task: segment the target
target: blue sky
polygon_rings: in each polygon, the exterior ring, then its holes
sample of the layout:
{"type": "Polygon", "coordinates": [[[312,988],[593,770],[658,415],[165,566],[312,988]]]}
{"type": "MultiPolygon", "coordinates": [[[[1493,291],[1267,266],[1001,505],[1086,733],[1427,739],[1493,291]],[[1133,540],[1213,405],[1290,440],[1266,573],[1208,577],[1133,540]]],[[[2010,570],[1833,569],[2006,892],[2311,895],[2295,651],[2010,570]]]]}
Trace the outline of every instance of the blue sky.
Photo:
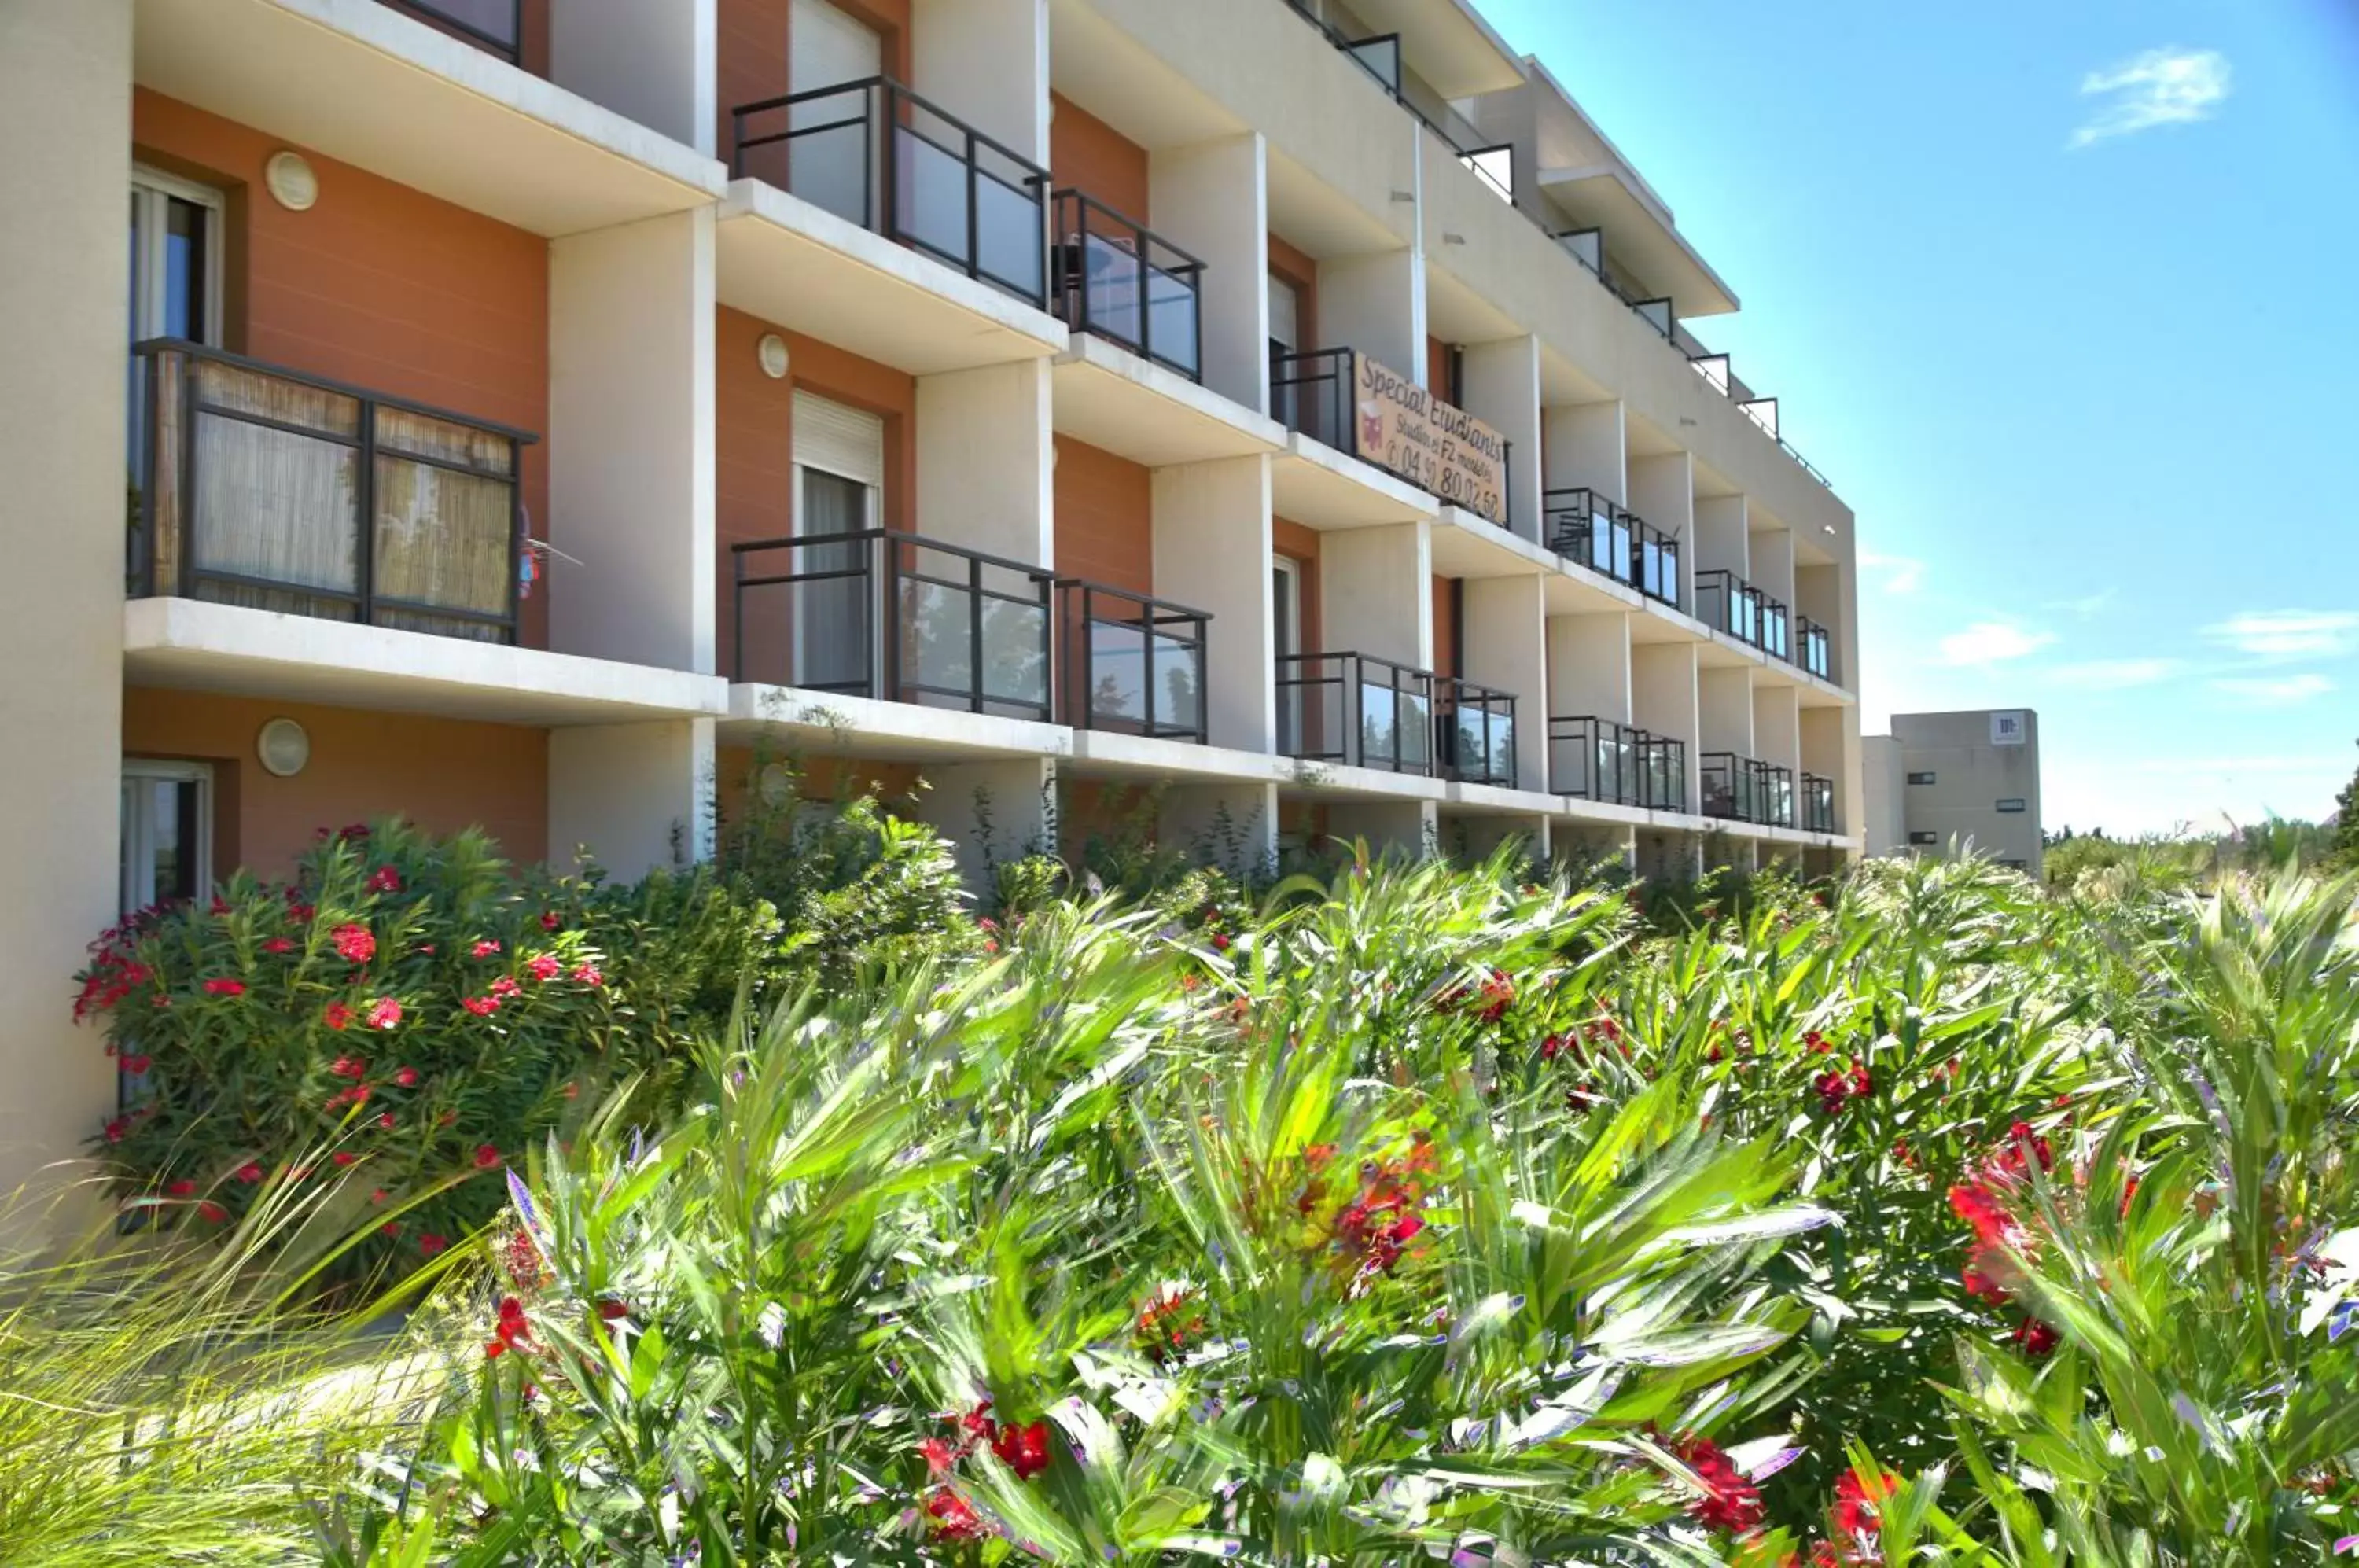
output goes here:
{"type": "Polygon", "coordinates": [[[2126,833],[2281,814],[2321,818],[2359,761],[2359,0],[1997,0],[1960,7],[1892,0],[1680,0],[1670,6],[1596,0],[1477,0],[1514,46],[1541,57],[1675,211],[1682,229],[1745,300],[1742,313],[1693,327],[1779,407],[1786,434],[1826,473],[1860,518],[1864,719],[1873,733],[1891,712],[2027,705],[2041,714],[2046,825],[2126,833]]]}

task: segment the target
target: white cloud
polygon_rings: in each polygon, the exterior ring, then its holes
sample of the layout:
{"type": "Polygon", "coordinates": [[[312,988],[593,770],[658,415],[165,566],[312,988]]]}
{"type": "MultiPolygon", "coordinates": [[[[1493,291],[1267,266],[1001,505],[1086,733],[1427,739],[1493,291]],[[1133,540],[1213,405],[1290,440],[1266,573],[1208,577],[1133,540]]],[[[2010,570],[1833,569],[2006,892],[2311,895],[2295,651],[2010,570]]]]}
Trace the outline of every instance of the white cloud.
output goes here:
{"type": "Polygon", "coordinates": [[[2108,587],[2084,597],[2049,602],[2043,608],[2068,613],[2083,619],[2091,618],[2109,606],[2116,597],[2117,590],[2108,587]]]}
{"type": "Polygon", "coordinates": [[[2359,640],[2359,612],[2325,612],[2300,610],[2244,612],[2203,628],[2203,635],[2253,657],[2274,659],[2340,655],[2359,640]]]}
{"type": "Polygon", "coordinates": [[[2056,640],[2052,633],[2027,629],[2011,623],[1993,621],[1978,623],[1940,640],[1941,661],[1951,666],[1982,666],[2027,657],[2056,640]]]}
{"type": "Polygon", "coordinates": [[[2269,706],[2285,706],[2308,701],[2336,690],[2333,681],[2322,674],[2307,672],[2280,678],[2245,677],[2214,679],[2209,685],[2222,692],[2269,706]]]}
{"type": "Polygon", "coordinates": [[[2079,149],[2110,137],[2132,134],[2163,125],[2192,123],[2208,119],[2230,93],[2231,71],[2227,59],[2217,51],[2164,48],[2150,49],[2110,68],[2085,75],[2081,90],[2083,96],[2103,96],[2109,100],[2074,133],[2070,146],[2079,149]]]}
{"type": "Polygon", "coordinates": [[[2059,667],[2049,672],[2049,678],[2058,683],[2093,691],[2117,691],[2155,684],[2171,679],[2184,668],[2182,660],[2165,658],[2136,658],[2090,661],[2059,667]]]}
{"type": "Polygon", "coordinates": [[[1913,593],[1921,586],[1927,565],[1921,560],[1863,550],[1857,556],[1858,565],[1864,570],[1883,572],[1888,574],[1880,586],[1883,592],[1894,594],[1913,593]]]}

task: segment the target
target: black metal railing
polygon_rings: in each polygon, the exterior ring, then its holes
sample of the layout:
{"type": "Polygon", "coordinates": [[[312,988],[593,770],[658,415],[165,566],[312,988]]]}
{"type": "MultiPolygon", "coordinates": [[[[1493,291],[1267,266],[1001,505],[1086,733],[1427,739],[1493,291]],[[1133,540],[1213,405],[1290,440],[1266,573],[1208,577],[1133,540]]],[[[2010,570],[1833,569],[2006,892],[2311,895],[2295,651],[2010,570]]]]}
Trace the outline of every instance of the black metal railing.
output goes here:
{"type": "Polygon", "coordinates": [[[1793,827],[1795,821],[1795,788],[1792,769],[1727,751],[1701,753],[1699,759],[1702,814],[1707,817],[1776,827],[1793,827]]]}
{"type": "Polygon", "coordinates": [[[1204,263],[1077,189],[1053,192],[1050,294],[1056,312],[1071,328],[1102,336],[1193,379],[1201,381],[1201,278],[1204,263]]]}
{"type": "Polygon", "coordinates": [[[1707,625],[1784,660],[1793,659],[1788,613],[1787,605],[1729,571],[1717,569],[1696,573],[1696,615],[1707,625]]]}
{"type": "Polygon", "coordinates": [[[1045,309],[1049,300],[1046,207],[1049,174],[1019,153],[951,115],[889,77],[879,76],[752,103],[733,108],[733,173],[761,179],[850,221],[1045,309]]]}
{"type": "Polygon", "coordinates": [[[1807,616],[1798,616],[1797,641],[1800,664],[1808,672],[1823,680],[1832,681],[1832,637],[1828,628],[1807,616]]]}
{"type": "Polygon", "coordinates": [[[1451,676],[1435,676],[1436,753],[1445,775],[1459,781],[1512,789],[1516,785],[1515,697],[1504,691],[1451,676]]]}
{"type": "Polygon", "coordinates": [[[132,597],[185,597],[480,640],[516,642],[525,520],[520,493],[521,452],[538,435],[173,339],[143,342],[135,352],[141,435],[135,457],[127,591],[132,597]]]}
{"type": "Polygon", "coordinates": [[[1050,722],[1052,573],[1026,563],[898,531],[875,528],[837,534],[797,536],[734,544],[734,680],[1050,722]]]}
{"type": "Polygon", "coordinates": [[[1543,493],[1543,538],[1556,553],[1637,590],[1676,609],[1681,606],[1680,542],[1585,486],[1543,493]]]}
{"type": "Polygon", "coordinates": [[[1348,347],[1301,352],[1272,347],[1270,389],[1270,416],[1289,430],[1348,453],[1354,449],[1352,424],[1353,353],[1348,347]]]}
{"type": "Polygon", "coordinates": [[[1805,771],[1799,774],[1801,822],[1802,831],[1830,834],[1838,833],[1834,801],[1834,787],[1832,779],[1805,771]]]}
{"type": "Polygon", "coordinates": [[[1209,613],[1082,579],[1067,578],[1055,583],[1061,601],[1064,650],[1060,675],[1065,696],[1065,722],[1076,727],[1202,743],[1206,740],[1206,661],[1209,613]]]}
{"type": "Polygon", "coordinates": [[[386,0],[391,8],[411,15],[435,27],[453,34],[514,63],[521,63],[522,38],[522,0],[386,0]]]}
{"type": "Polygon", "coordinates": [[[1585,715],[1550,719],[1550,787],[1555,793],[1607,803],[1678,812],[1686,811],[1685,746],[1675,738],[1655,735],[1641,727],[1585,715]]]}
{"type": "Polygon", "coordinates": [[[1436,678],[1430,672],[1355,652],[1279,655],[1275,663],[1280,753],[1299,758],[1422,775],[1432,773],[1436,678]]]}
{"type": "Polygon", "coordinates": [[[1789,663],[1793,661],[1790,612],[1783,602],[1765,593],[1762,600],[1762,636],[1760,646],[1766,653],[1789,663]]]}

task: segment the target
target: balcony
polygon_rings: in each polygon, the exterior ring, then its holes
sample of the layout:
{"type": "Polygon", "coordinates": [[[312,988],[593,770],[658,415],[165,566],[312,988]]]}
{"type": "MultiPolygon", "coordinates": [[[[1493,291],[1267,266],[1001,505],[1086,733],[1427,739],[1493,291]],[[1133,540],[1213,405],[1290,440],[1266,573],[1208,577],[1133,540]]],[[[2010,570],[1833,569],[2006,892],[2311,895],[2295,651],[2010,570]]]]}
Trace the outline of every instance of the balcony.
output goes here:
{"type": "Polygon", "coordinates": [[[1709,626],[1781,660],[1793,661],[1789,609],[1787,605],[1729,571],[1714,570],[1696,574],[1696,616],[1709,626]]]}
{"type": "Polygon", "coordinates": [[[1275,663],[1280,753],[1300,759],[1424,776],[1432,773],[1436,678],[1430,673],[1356,652],[1281,655],[1275,663]]]}
{"type": "Polygon", "coordinates": [[[521,452],[538,436],[171,339],[139,344],[134,360],[141,431],[135,468],[127,591],[131,598],[182,597],[481,641],[517,642],[523,515],[517,488],[521,452]]]}
{"type": "Polygon", "coordinates": [[[1543,538],[1559,555],[1635,589],[1674,609],[1681,609],[1680,542],[1586,487],[1545,492],[1543,498],[1543,538]]]}
{"type": "Polygon", "coordinates": [[[1686,811],[1685,746],[1677,739],[1654,735],[1641,728],[1592,716],[1558,717],[1549,721],[1550,788],[1556,793],[1599,802],[1658,811],[1686,811]]]}
{"type": "Polygon", "coordinates": [[[1041,569],[922,537],[882,528],[753,541],[732,545],[734,612],[733,680],[1039,722],[1051,723],[1052,574],[1041,569]]]}
{"type": "Polygon", "coordinates": [[[1201,379],[1201,261],[1082,191],[1066,189],[1052,195],[1052,233],[1058,237],[1050,256],[1053,310],[1070,328],[1102,337],[1199,383],[1201,379]]]}
{"type": "Polygon", "coordinates": [[[1797,641],[1801,667],[1809,673],[1823,681],[1832,681],[1832,638],[1828,628],[1807,616],[1797,616],[1797,641]]]}
{"type": "Polygon", "coordinates": [[[1055,585],[1061,601],[1065,647],[1062,672],[1068,723],[1073,727],[1202,744],[1206,741],[1205,678],[1209,614],[1081,579],[1060,579],[1055,585]]]}
{"type": "Polygon", "coordinates": [[[1801,827],[1803,831],[1832,835],[1839,833],[1834,800],[1834,786],[1831,779],[1804,771],[1800,775],[1801,827]]]}
{"type": "Polygon", "coordinates": [[[1453,677],[1433,677],[1436,700],[1435,720],[1437,757],[1444,775],[1456,781],[1511,789],[1516,787],[1515,718],[1516,697],[1503,691],[1453,677]]]}
{"type": "Polygon", "coordinates": [[[1790,828],[1795,824],[1794,771],[1784,767],[1723,751],[1701,753],[1699,757],[1702,815],[1711,818],[1763,826],[1790,828]]]}
{"type": "Polygon", "coordinates": [[[1505,528],[1511,512],[1512,444],[1484,422],[1433,396],[1407,377],[1349,348],[1293,352],[1273,348],[1270,376],[1270,415],[1287,429],[1383,470],[1433,496],[1505,528]]]}
{"type": "Polygon", "coordinates": [[[734,107],[732,175],[762,180],[842,218],[1041,309],[1048,307],[1046,170],[887,77],[875,77],[734,107]]]}
{"type": "Polygon", "coordinates": [[[522,0],[385,0],[390,7],[478,46],[513,64],[522,64],[523,34],[522,0]]]}

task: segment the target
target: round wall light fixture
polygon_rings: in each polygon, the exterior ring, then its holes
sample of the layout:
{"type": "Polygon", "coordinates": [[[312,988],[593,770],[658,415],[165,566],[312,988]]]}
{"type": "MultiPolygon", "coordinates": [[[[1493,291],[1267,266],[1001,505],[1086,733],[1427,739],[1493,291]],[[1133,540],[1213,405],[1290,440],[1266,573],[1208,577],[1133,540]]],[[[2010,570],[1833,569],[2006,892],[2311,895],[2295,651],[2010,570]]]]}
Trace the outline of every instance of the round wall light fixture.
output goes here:
{"type": "Polygon", "coordinates": [[[772,380],[785,379],[789,368],[788,346],[781,334],[773,332],[763,335],[757,344],[757,354],[762,370],[772,380]]]}
{"type": "Polygon", "coordinates": [[[274,777],[289,778],[300,773],[309,762],[310,744],[307,730],[298,722],[288,717],[277,717],[266,722],[259,730],[256,740],[256,754],[261,766],[274,777]]]}
{"type": "Polygon", "coordinates": [[[317,201],[319,188],[316,173],[306,158],[292,150],[281,150],[272,155],[265,166],[265,182],[269,193],[283,207],[298,212],[310,210],[317,201]]]}

